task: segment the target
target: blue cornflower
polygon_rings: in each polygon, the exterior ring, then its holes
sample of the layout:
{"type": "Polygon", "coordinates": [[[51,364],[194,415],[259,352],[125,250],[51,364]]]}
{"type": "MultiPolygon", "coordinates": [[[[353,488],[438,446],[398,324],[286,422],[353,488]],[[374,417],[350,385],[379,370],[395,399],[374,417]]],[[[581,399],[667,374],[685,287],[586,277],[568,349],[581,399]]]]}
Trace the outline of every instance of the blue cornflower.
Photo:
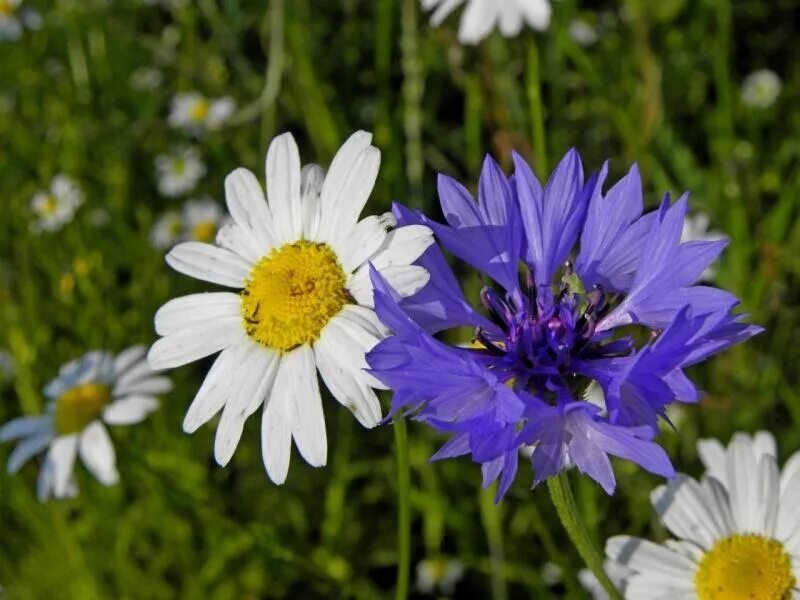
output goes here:
{"type": "Polygon", "coordinates": [[[439,247],[431,245],[418,262],[430,273],[430,281],[417,295],[402,299],[376,272],[372,274],[377,315],[394,334],[378,344],[368,356],[371,372],[394,391],[393,412],[406,411],[452,438],[432,457],[436,459],[468,454],[483,467],[484,486],[500,478],[498,499],[506,492],[516,474],[520,449],[528,449],[536,484],[572,465],[598,482],[610,495],[616,486],[609,455],[628,459],[655,473],[669,478],[675,473],[665,451],[654,441],[659,417],[666,419],[665,407],[673,402],[696,402],[701,395],[683,369],[761,331],[732,312],[739,301],[726,291],[694,284],[727,244],[727,240],[680,243],[687,208],[686,195],[672,203],[667,195],[657,210],[644,215],[641,182],[636,165],[604,194],[608,165],[586,181],[579,154],[571,149],[543,188],[523,159],[514,153],[515,174],[507,178],[495,161],[487,156],[479,182],[478,202],[456,181],[441,174],[437,186],[447,226],[397,204],[393,210],[400,224],[425,224],[433,230],[441,246],[493,280],[480,292],[480,312],[466,300],[439,247]],[[449,346],[433,336],[440,331],[465,325],[475,328],[471,346],[449,346]],[[604,389],[604,409],[583,399],[592,380],[604,389]]]}

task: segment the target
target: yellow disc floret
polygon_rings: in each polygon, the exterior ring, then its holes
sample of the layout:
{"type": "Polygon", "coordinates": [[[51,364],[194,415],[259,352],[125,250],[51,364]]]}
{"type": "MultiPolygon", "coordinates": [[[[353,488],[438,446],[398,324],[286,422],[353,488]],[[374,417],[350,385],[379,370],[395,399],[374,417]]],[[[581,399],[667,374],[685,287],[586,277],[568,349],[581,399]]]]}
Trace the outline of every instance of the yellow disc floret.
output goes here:
{"type": "Polygon", "coordinates": [[[718,541],[703,557],[695,576],[695,582],[699,600],[788,600],[796,583],[792,570],[791,559],[780,542],[764,536],[752,534],[736,534],[718,541]]]}
{"type": "Polygon", "coordinates": [[[13,15],[15,11],[15,7],[10,0],[0,0],[0,16],[9,17],[13,15]]]}
{"type": "Polygon", "coordinates": [[[208,114],[210,107],[208,101],[204,99],[200,99],[195,102],[191,107],[190,112],[190,118],[196,122],[203,122],[206,118],[208,114]]]}
{"type": "Polygon", "coordinates": [[[304,241],[299,241],[274,250],[263,258],[253,267],[242,294],[242,310],[246,329],[251,338],[266,346],[282,352],[288,351],[300,345],[316,341],[329,320],[338,313],[349,300],[345,287],[346,276],[330,246],[304,241]]]}
{"type": "Polygon", "coordinates": [[[208,221],[206,222],[201,222],[193,227],[192,234],[193,239],[204,242],[209,242],[214,239],[216,232],[216,223],[208,221]]]}
{"type": "Polygon", "coordinates": [[[55,427],[57,432],[63,435],[80,432],[90,423],[98,417],[111,398],[111,387],[101,383],[86,383],[72,388],[60,396],[56,401],[55,414],[55,427]]]}

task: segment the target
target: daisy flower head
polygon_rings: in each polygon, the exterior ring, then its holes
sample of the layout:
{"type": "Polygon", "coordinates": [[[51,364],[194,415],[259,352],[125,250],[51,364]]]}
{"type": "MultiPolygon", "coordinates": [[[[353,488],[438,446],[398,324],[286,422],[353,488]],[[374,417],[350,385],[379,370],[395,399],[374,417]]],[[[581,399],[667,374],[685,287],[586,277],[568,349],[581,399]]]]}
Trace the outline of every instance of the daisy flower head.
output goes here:
{"type": "Polygon", "coordinates": [[[190,147],[174,149],[170,154],[157,156],[155,162],[158,191],[163,195],[169,197],[176,197],[191,192],[206,172],[206,168],[197,149],[190,147]]]}
{"type": "Polygon", "coordinates": [[[191,433],[222,410],[216,433],[214,455],[220,466],[228,463],[239,441],[245,420],[262,406],[262,454],[267,473],[274,482],[282,483],[287,476],[292,438],[305,461],[318,468],[327,462],[327,440],[317,370],[333,396],[353,413],[362,425],[372,428],[381,418],[381,408],[372,387],[383,387],[363,370],[367,365],[364,356],[386,333],[374,312],[369,265],[373,265],[402,296],[413,294],[429,280],[424,267],[411,265],[433,241],[431,231],[423,225],[396,228],[392,214],[358,218],[373,188],[381,157],[368,132],[356,132],[340,147],[326,175],[316,164],[302,168],[293,135],[286,133],[272,140],[266,158],[266,198],[258,179],[247,169],[236,169],[225,181],[226,202],[233,221],[220,229],[215,244],[188,242],[176,246],[166,257],[168,264],[184,274],[236,290],[191,295],[169,301],[156,313],[155,326],[160,338],[148,352],[152,368],[174,368],[221,351],[184,418],[184,430],[191,433]]]}
{"type": "Polygon", "coordinates": [[[741,93],[742,102],[746,105],[756,108],[764,109],[772,106],[780,94],[782,87],[782,82],[779,76],[773,71],[769,69],[760,69],[748,75],[744,80],[742,84],[741,93]]]}
{"type": "Polygon", "coordinates": [[[470,454],[482,466],[485,486],[500,477],[498,499],[508,489],[517,471],[519,450],[529,445],[535,485],[573,464],[611,494],[616,486],[609,455],[633,461],[650,471],[668,477],[675,473],[664,451],[652,439],[672,402],[696,402],[701,395],[682,370],[761,330],[740,322],[742,316],[731,313],[739,301],[726,291],[695,284],[703,271],[725,247],[726,241],[679,243],[688,201],[685,195],[673,204],[667,196],[658,209],[644,215],[641,182],[636,166],[606,192],[602,189],[609,166],[586,180],[579,154],[573,150],[566,155],[543,187],[520,155],[514,154],[515,173],[509,179],[489,156],[479,180],[477,203],[464,186],[447,176],[439,176],[439,195],[446,225],[397,205],[394,210],[400,224],[420,223],[430,226],[442,247],[492,280],[479,294],[483,310],[476,310],[466,299],[438,247],[430,248],[418,263],[431,273],[431,281],[419,294],[403,300],[376,272],[374,276],[376,313],[393,334],[377,345],[368,356],[372,374],[395,392],[391,410],[406,411],[437,430],[453,435],[434,459],[470,454]],[[459,326],[472,326],[475,333],[471,348],[446,345],[431,334],[459,326]],[[603,392],[592,395],[592,381],[603,392]]]}
{"type": "Polygon", "coordinates": [[[151,231],[150,238],[152,244],[156,249],[165,250],[170,248],[181,240],[184,230],[184,223],[182,215],[180,211],[171,210],[164,213],[157,219],[151,231]]]}
{"type": "Polygon", "coordinates": [[[32,225],[32,229],[37,232],[58,230],[65,224],[71,221],[84,199],[83,193],[76,183],[66,175],[60,174],[54,177],[51,183],[49,191],[41,191],[36,193],[32,199],[30,205],[31,209],[38,218],[36,222],[32,225]]]}
{"type": "Polygon", "coordinates": [[[24,28],[35,30],[40,28],[42,23],[41,15],[36,10],[22,7],[22,0],[0,0],[0,41],[15,41],[19,39],[23,32],[24,28]]]}
{"type": "Polygon", "coordinates": [[[616,577],[626,598],[696,598],[700,600],[743,600],[748,599],[781,600],[800,598],[800,509],[797,500],[800,495],[800,451],[791,456],[781,471],[778,464],[775,440],[770,433],[763,431],[751,436],[741,433],[735,434],[726,449],[718,440],[700,440],[698,450],[706,471],[700,481],[681,474],[668,484],[657,488],[651,494],[651,501],[663,524],[675,538],[661,544],[629,536],[617,536],[608,540],[605,553],[611,562],[606,567],[623,574],[616,577]]]}
{"type": "MultiPolygon", "coordinates": [[[[546,30],[549,26],[552,10],[549,0],[467,0],[461,19],[458,35],[459,41],[463,44],[476,44],[488,36],[494,28],[498,26],[504,38],[517,36],[525,24],[538,31],[546,30]]],[[[433,10],[430,21],[432,26],[437,27],[465,0],[421,0],[423,9],[428,11],[433,10]]]]}
{"type": "Polygon", "coordinates": [[[213,241],[223,221],[224,214],[219,204],[209,197],[196,200],[189,200],[184,203],[181,211],[167,211],[156,222],[151,233],[151,242],[156,249],[167,249],[182,241],[196,241],[209,242],[213,241]]]}
{"type": "Polygon", "coordinates": [[[133,345],[116,356],[106,351],[93,351],[61,367],[59,375],[43,389],[49,401],[45,414],[14,419],[0,428],[0,442],[19,440],[19,444],[8,458],[8,473],[15,473],[32,457],[46,449],[47,453],[39,474],[37,495],[42,502],[50,497],[63,498],[76,496],[77,492],[73,471],[75,459],[78,455],[89,471],[104,485],[114,485],[118,480],[115,452],[105,425],[128,425],[138,423],[159,406],[155,395],[170,392],[172,385],[169,379],[152,371],[145,360],[146,347],[133,345]]]}
{"type": "Polygon", "coordinates": [[[236,108],[236,104],[233,98],[227,96],[214,99],[210,99],[197,92],[178,93],[173,99],[170,113],[167,121],[171,127],[193,133],[220,128],[232,115],[236,108]]]}
{"type": "Polygon", "coordinates": [[[416,567],[416,587],[422,594],[436,594],[440,593],[446,596],[452,595],[458,582],[463,578],[464,572],[463,564],[458,559],[439,556],[421,560],[416,567]]]}

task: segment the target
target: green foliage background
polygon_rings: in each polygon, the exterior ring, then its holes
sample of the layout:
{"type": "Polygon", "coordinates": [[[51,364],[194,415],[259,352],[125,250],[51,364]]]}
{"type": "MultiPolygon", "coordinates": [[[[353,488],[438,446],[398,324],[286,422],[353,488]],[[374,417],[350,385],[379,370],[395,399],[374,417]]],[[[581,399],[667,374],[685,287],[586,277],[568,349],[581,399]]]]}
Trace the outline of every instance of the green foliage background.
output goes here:
{"type": "MultiPolygon", "coordinates": [[[[209,169],[198,191],[222,200],[222,178],[238,165],[261,173],[266,145],[277,132],[293,131],[305,162],[327,162],[350,131],[371,129],[384,160],[369,210],[376,213],[398,200],[436,213],[435,173],[445,171],[474,187],[484,152],[492,152],[508,167],[512,147],[529,157],[542,176],[570,146],[578,146],[591,170],[610,157],[615,177],[639,161],[650,207],[667,191],[692,190],[692,206],[733,239],[717,269],[717,284],[734,291],[766,333],[692,371],[709,395],[699,406],[689,406],[679,430],[660,436],[679,470],[697,474],[696,438],[767,428],[775,433],[783,457],[800,448],[800,303],[800,54],[796,0],[626,0],[622,2],[555,1],[552,28],[506,41],[496,34],[477,47],[459,47],[455,17],[433,30],[415,0],[199,0],[165,8],[128,0],[40,0],[44,28],[0,45],[0,343],[18,363],[16,377],[1,383],[0,422],[44,408],[40,390],[63,363],[93,348],[113,349],[153,341],[152,315],[166,299],[204,286],[170,271],[148,237],[157,215],[182,202],[158,197],[152,159],[188,138],[165,124],[170,100],[177,91],[197,90],[208,96],[234,95],[240,107],[232,123],[198,142],[209,169]],[[60,171],[79,181],[88,199],[73,221],[56,233],[31,234],[29,200],[60,171]],[[742,78],[761,66],[777,71],[785,84],[776,105],[766,109],[748,108],[739,100],[742,78]],[[578,15],[599,27],[598,43],[584,48],[570,38],[567,25],[578,15]],[[149,65],[161,69],[165,82],[149,92],[131,87],[132,73],[149,65]],[[91,222],[94,209],[107,210],[111,220],[103,227],[91,222]]],[[[36,460],[15,477],[0,473],[0,582],[8,598],[390,598],[395,581],[397,488],[391,426],[365,431],[332,401],[325,403],[330,447],[328,468],[312,470],[295,454],[287,483],[279,488],[269,483],[261,466],[257,423],[250,422],[230,467],[219,469],[212,460],[213,426],[185,436],[179,423],[207,368],[209,361],[173,371],[176,387],[151,418],[140,426],[112,428],[122,483],[106,489],[78,467],[78,499],[40,504],[35,499],[36,460]]],[[[583,598],[574,576],[582,566],[558,524],[544,489],[530,490],[530,473],[524,468],[508,496],[497,508],[480,488],[480,470],[466,459],[426,463],[440,441],[413,421],[409,428],[412,468],[412,563],[442,554],[458,557],[467,572],[455,595],[466,598],[583,598]],[[547,559],[564,568],[564,584],[548,589],[539,572],[547,559]]],[[[598,543],[619,532],[665,537],[649,508],[648,493],[659,479],[618,461],[619,492],[610,499],[592,482],[574,477],[579,506],[598,543]]]]}

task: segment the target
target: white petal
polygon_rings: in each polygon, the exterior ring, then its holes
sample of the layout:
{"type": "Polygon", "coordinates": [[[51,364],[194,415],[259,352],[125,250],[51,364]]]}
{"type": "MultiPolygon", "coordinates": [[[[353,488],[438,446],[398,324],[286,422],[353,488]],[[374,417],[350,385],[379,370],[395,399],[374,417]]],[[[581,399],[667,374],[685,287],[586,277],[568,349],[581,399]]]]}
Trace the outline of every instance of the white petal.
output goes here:
{"type": "Polygon", "coordinates": [[[199,242],[185,242],[174,247],[166,256],[166,262],[174,269],[191,277],[229,287],[238,288],[243,288],[250,271],[251,265],[246,260],[229,250],[212,245],[199,242]]]}
{"type": "Polygon", "coordinates": [[[665,547],[643,539],[626,536],[615,536],[606,541],[606,555],[611,559],[641,573],[646,573],[653,581],[666,582],[671,582],[675,579],[685,581],[688,586],[692,584],[695,565],[691,559],[665,547]]]}
{"type": "Polygon", "coordinates": [[[156,376],[137,380],[123,385],[118,384],[114,389],[113,393],[114,397],[121,397],[131,395],[159,395],[169,393],[173,388],[172,380],[165,376],[156,376]]]}
{"type": "Polygon", "coordinates": [[[348,273],[354,270],[361,265],[377,252],[383,245],[388,234],[387,229],[388,221],[382,216],[372,215],[358,222],[353,231],[344,241],[340,258],[344,271],[348,273]]]}
{"type": "Polygon", "coordinates": [[[325,242],[332,246],[338,255],[342,255],[346,237],[351,233],[366,202],[373,189],[380,165],[380,152],[376,147],[368,146],[354,154],[352,150],[359,147],[360,143],[349,144],[350,139],[340,149],[332,164],[321,193],[321,219],[316,241],[325,242]],[[342,177],[345,164],[347,168],[346,174],[342,177]],[[340,161],[342,155],[345,162],[340,161]]]}
{"type": "Polygon", "coordinates": [[[315,360],[320,373],[327,387],[336,400],[351,411],[357,419],[364,427],[371,428],[377,425],[381,418],[381,409],[380,404],[374,391],[362,381],[353,376],[351,364],[337,355],[326,343],[326,339],[321,337],[314,347],[315,360]]]}
{"type": "Polygon", "coordinates": [[[285,133],[273,139],[269,147],[266,159],[266,171],[267,195],[274,224],[276,246],[301,239],[302,233],[301,188],[301,168],[298,148],[293,137],[290,133],[285,133]]]}
{"type": "Polygon", "coordinates": [[[146,359],[142,359],[128,368],[116,381],[114,388],[114,393],[116,396],[125,394],[127,390],[143,381],[158,376],[157,372],[151,369],[146,359]]]}
{"type": "Polygon", "coordinates": [[[321,333],[320,340],[325,340],[325,344],[329,352],[336,355],[338,363],[347,365],[352,376],[371,387],[381,389],[388,389],[366,370],[369,366],[366,360],[366,353],[374,347],[381,338],[375,336],[355,321],[340,313],[330,321],[321,333]]]}
{"type": "Polygon", "coordinates": [[[493,2],[483,2],[471,1],[465,8],[461,18],[458,36],[459,41],[463,44],[477,44],[490,33],[498,19],[500,6],[493,2]]]}
{"type": "Polygon", "coordinates": [[[111,403],[103,410],[102,417],[105,423],[113,425],[129,425],[138,423],[145,419],[149,414],[157,409],[159,405],[158,400],[151,396],[142,395],[142,396],[135,395],[126,397],[111,403]]]}
{"type": "Polygon", "coordinates": [[[354,304],[346,304],[337,316],[346,319],[359,326],[380,341],[388,335],[389,330],[381,321],[373,309],[354,304]]]}
{"type": "Polygon", "coordinates": [[[124,350],[119,354],[117,355],[114,361],[114,371],[117,376],[121,376],[126,371],[136,363],[144,358],[147,352],[147,347],[143,345],[135,345],[124,350]]]}
{"type": "Polygon", "coordinates": [[[242,434],[245,421],[263,402],[273,383],[278,363],[278,358],[275,352],[254,343],[249,345],[247,353],[241,359],[238,366],[239,375],[234,383],[232,383],[230,396],[226,403],[216,432],[214,452],[217,463],[224,467],[229,462],[237,446],[242,434]]]}
{"type": "Polygon", "coordinates": [[[52,431],[53,417],[46,415],[39,416],[27,416],[14,419],[4,425],[0,429],[0,442],[4,442],[20,438],[32,436],[37,436],[42,433],[52,431]]]}
{"type": "Polygon", "coordinates": [[[281,484],[285,481],[288,471],[291,453],[291,424],[284,403],[289,400],[288,391],[278,387],[278,382],[276,381],[271,393],[264,406],[261,431],[262,457],[269,478],[276,484],[281,484]]]}
{"type": "Polygon", "coordinates": [[[420,225],[409,225],[391,231],[387,236],[383,247],[369,260],[380,273],[388,267],[409,265],[419,258],[422,254],[434,241],[433,234],[428,227],[420,225]]]}
{"type": "Polygon", "coordinates": [[[777,450],[775,438],[769,431],[758,431],[753,437],[753,450],[755,453],[757,458],[764,454],[766,454],[776,459],[777,459],[777,450]]]}
{"type": "Polygon", "coordinates": [[[20,442],[8,458],[7,471],[10,474],[14,474],[31,458],[47,447],[53,439],[53,435],[48,432],[31,436],[20,442]]]}
{"type": "Polygon", "coordinates": [[[499,29],[504,37],[514,37],[521,31],[523,23],[523,16],[517,8],[508,2],[505,7],[500,10],[499,19],[499,29]]]}
{"type": "Polygon", "coordinates": [[[761,501],[760,492],[756,484],[760,479],[758,463],[750,439],[743,436],[734,435],[728,448],[727,465],[727,474],[731,511],[738,530],[743,533],[771,534],[764,530],[764,506],[761,501]]]}
{"type": "Polygon", "coordinates": [[[729,532],[725,522],[717,517],[722,511],[716,504],[716,498],[709,495],[706,490],[697,481],[679,473],[669,484],[660,486],[651,492],[651,502],[667,528],[680,538],[692,541],[704,548],[709,549],[719,539],[726,536],[729,532]]]}
{"type": "MultiPolygon", "coordinates": [[[[424,287],[430,279],[429,273],[422,267],[414,265],[408,266],[394,266],[383,269],[380,273],[390,286],[403,297],[411,296],[424,287]]],[[[360,305],[372,308],[374,304],[372,284],[369,275],[368,265],[364,265],[357,270],[348,283],[347,289],[360,305]]]]}
{"type": "Polygon", "coordinates": [[[256,245],[252,237],[244,234],[243,229],[234,222],[228,222],[220,227],[215,238],[216,244],[233,252],[241,257],[251,264],[258,262],[264,255],[260,247],[256,245]]]}
{"type": "Polygon", "coordinates": [[[53,495],[58,498],[66,497],[69,495],[70,481],[78,445],[78,437],[75,433],[70,435],[57,437],[51,444],[46,460],[49,463],[52,470],[52,487],[53,495]]]}
{"type": "Polygon", "coordinates": [[[528,24],[531,28],[541,31],[546,30],[549,26],[551,18],[552,9],[549,0],[516,0],[516,3],[528,24]]]}
{"type": "Polygon", "coordinates": [[[172,368],[186,364],[213,354],[243,341],[247,336],[242,324],[242,317],[227,317],[198,327],[186,329],[160,339],[154,343],[149,352],[148,359],[150,366],[154,369],[163,369],[172,368]]]}
{"type": "Polygon", "coordinates": [[[308,164],[303,167],[301,173],[302,221],[303,219],[303,236],[307,239],[315,239],[321,215],[320,212],[320,195],[325,176],[324,171],[319,165],[313,164],[308,164]]]}
{"type": "Polygon", "coordinates": [[[234,384],[238,375],[238,368],[242,358],[248,351],[250,346],[249,340],[243,340],[242,342],[223,350],[210,369],[188,410],[183,422],[183,430],[188,433],[192,433],[209,420],[222,408],[229,397],[231,388],[234,384]]]}
{"type": "Polygon", "coordinates": [[[316,467],[325,466],[327,456],[327,441],[324,417],[318,383],[313,351],[309,346],[303,345],[282,356],[275,381],[274,393],[285,395],[284,405],[290,420],[292,435],[300,453],[309,464],[316,467]]]}
{"type": "MultiPolygon", "coordinates": [[[[438,6],[431,16],[430,22],[433,27],[438,27],[444,20],[448,16],[452,13],[454,9],[464,1],[462,0],[443,0],[438,6]]],[[[437,0],[429,1],[422,6],[427,10],[428,10],[437,4],[437,0]]]]}
{"type": "Polygon", "coordinates": [[[95,421],[84,430],[80,437],[80,445],[79,450],[81,458],[88,469],[101,483],[107,486],[118,483],[119,477],[115,464],[115,453],[112,443],[104,426],[99,421],[95,421]]]}
{"type": "Polygon", "coordinates": [[[726,451],[723,445],[717,439],[702,439],[697,442],[697,448],[699,456],[708,474],[714,477],[724,485],[728,484],[726,473],[727,469],[726,462],[726,451]]]}
{"type": "Polygon", "coordinates": [[[194,294],[176,298],[166,302],[155,314],[155,330],[160,335],[165,336],[199,324],[225,317],[242,317],[241,296],[235,293],[227,292],[216,292],[194,294]]]}
{"type": "Polygon", "coordinates": [[[238,234],[245,238],[244,246],[255,249],[261,255],[265,254],[276,245],[275,227],[262,189],[255,175],[247,169],[238,168],[225,178],[225,190],[226,200],[230,213],[238,227],[238,234]]]}

